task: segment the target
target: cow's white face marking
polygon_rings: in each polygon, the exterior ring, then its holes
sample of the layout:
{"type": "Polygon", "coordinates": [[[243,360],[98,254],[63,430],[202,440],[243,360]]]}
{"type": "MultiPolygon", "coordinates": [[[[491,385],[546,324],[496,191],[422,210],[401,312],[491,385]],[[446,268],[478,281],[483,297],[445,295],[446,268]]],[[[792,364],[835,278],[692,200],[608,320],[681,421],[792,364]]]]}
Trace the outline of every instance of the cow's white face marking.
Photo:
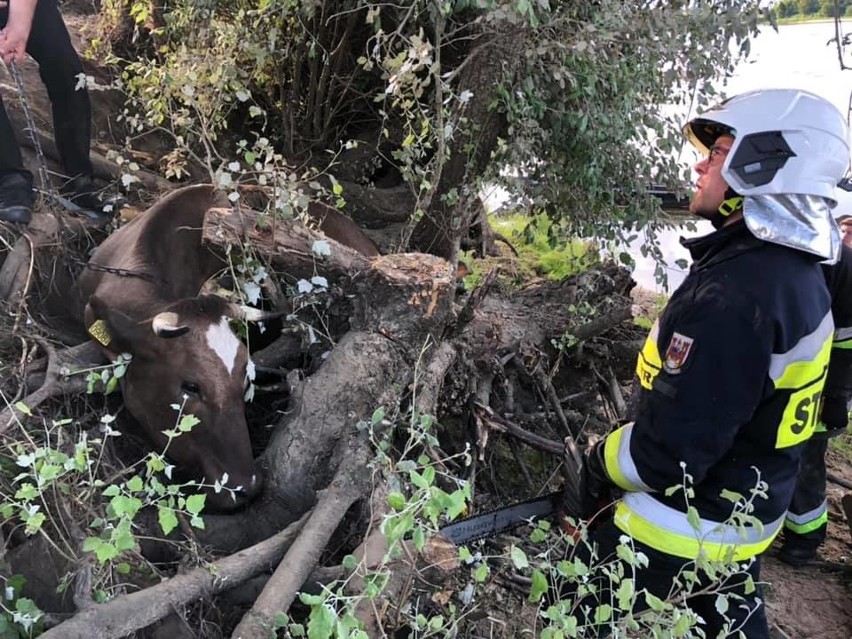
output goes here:
{"type": "Polygon", "coordinates": [[[230,329],[228,319],[223,317],[218,324],[211,324],[207,330],[206,336],[208,344],[213,351],[221,360],[225,366],[229,374],[233,374],[233,372],[240,343],[238,339],[230,329]]]}

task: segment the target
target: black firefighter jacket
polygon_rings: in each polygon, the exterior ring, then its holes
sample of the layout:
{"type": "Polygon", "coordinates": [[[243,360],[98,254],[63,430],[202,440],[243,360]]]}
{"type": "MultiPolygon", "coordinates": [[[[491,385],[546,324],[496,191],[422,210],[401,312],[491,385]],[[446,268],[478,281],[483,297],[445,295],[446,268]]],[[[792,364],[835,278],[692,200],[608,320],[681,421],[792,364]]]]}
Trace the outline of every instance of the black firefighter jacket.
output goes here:
{"type": "Polygon", "coordinates": [[[616,507],[615,524],[631,537],[667,554],[693,560],[701,554],[714,559],[743,560],[765,551],[782,526],[795,483],[802,447],[817,427],[820,398],[826,377],[834,330],[826,281],[815,256],[756,239],[741,221],[702,237],[683,241],[695,260],[686,279],[672,296],[645,343],[636,365],[641,388],[636,421],[609,434],[604,445],[604,460],[609,477],[626,492],[616,507]]]}

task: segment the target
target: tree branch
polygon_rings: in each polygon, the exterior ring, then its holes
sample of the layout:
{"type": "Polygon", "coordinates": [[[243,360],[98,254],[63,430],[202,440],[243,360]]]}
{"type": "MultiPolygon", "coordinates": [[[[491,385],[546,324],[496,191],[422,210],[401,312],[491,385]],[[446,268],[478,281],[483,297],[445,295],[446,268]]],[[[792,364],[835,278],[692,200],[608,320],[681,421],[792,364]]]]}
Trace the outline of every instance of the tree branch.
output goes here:
{"type": "Polygon", "coordinates": [[[229,589],[276,565],[295,537],[301,533],[307,515],[274,536],[234,555],[219,560],[208,566],[202,566],[141,591],[118,597],[106,603],[92,606],[68,620],[42,634],[42,639],[117,639],[153,623],[171,613],[176,607],[203,597],[208,597],[229,589]]]}

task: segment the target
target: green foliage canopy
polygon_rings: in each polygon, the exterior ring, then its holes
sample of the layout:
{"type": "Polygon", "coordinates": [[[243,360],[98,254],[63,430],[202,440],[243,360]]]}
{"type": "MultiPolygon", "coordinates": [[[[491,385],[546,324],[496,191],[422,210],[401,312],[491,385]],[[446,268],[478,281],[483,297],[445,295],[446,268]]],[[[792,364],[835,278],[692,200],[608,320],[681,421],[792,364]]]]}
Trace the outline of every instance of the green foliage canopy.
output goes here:
{"type": "MultiPolygon", "coordinates": [[[[430,211],[429,202],[441,201],[452,216],[452,205],[485,183],[498,183],[583,235],[613,235],[625,227],[653,219],[658,204],[643,192],[651,180],[674,186],[685,176],[676,156],[682,142],[680,130],[685,113],[716,99],[713,87],[749,49],[761,12],[758,0],[651,0],[627,3],[616,0],[416,0],[395,5],[367,0],[169,0],[154,23],[143,0],[104,0],[104,11],[135,16],[138,43],[136,59],[123,60],[123,80],[136,106],[127,116],[136,134],[154,128],[170,130],[176,142],[175,159],[197,161],[222,183],[259,178],[273,164],[277,170],[308,166],[334,174],[352,169],[338,161],[350,138],[370,139],[375,166],[390,167],[412,191],[411,215],[430,211]],[[511,60],[488,54],[489,42],[510,40],[520,55],[511,60]],[[470,158],[464,171],[445,172],[453,158],[470,158]],[[471,77],[496,77],[503,80],[476,87],[471,77]],[[485,123],[481,114],[498,114],[485,123]]],[[[375,176],[366,172],[362,184],[373,187],[375,176]]]]}

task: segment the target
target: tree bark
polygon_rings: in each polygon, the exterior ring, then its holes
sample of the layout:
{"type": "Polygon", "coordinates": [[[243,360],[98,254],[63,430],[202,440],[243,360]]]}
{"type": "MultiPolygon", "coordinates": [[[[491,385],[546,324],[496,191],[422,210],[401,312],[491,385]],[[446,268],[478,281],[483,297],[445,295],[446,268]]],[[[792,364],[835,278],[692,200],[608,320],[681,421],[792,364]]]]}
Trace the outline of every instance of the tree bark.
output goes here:
{"type": "Polygon", "coordinates": [[[117,639],[153,623],[174,611],[175,607],[194,601],[200,597],[211,596],[228,589],[275,566],[301,530],[304,522],[300,521],[255,546],[215,562],[210,566],[204,566],[174,577],[150,588],[127,595],[122,595],[106,603],[92,606],[41,635],[45,639],[117,639]]]}
{"type": "Polygon", "coordinates": [[[491,160],[491,156],[505,127],[505,118],[493,107],[495,87],[505,84],[511,87],[520,65],[528,31],[507,20],[499,23],[490,31],[482,31],[485,23],[472,23],[472,40],[475,44],[460,72],[455,88],[457,92],[468,91],[473,94],[465,105],[460,102],[453,117],[460,127],[449,150],[449,157],[440,168],[435,194],[457,193],[454,199],[433,198],[426,214],[414,230],[411,243],[413,248],[443,257],[452,263],[456,262],[461,234],[466,233],[480,206],[478,189],[480,179],[491,160]]]}

